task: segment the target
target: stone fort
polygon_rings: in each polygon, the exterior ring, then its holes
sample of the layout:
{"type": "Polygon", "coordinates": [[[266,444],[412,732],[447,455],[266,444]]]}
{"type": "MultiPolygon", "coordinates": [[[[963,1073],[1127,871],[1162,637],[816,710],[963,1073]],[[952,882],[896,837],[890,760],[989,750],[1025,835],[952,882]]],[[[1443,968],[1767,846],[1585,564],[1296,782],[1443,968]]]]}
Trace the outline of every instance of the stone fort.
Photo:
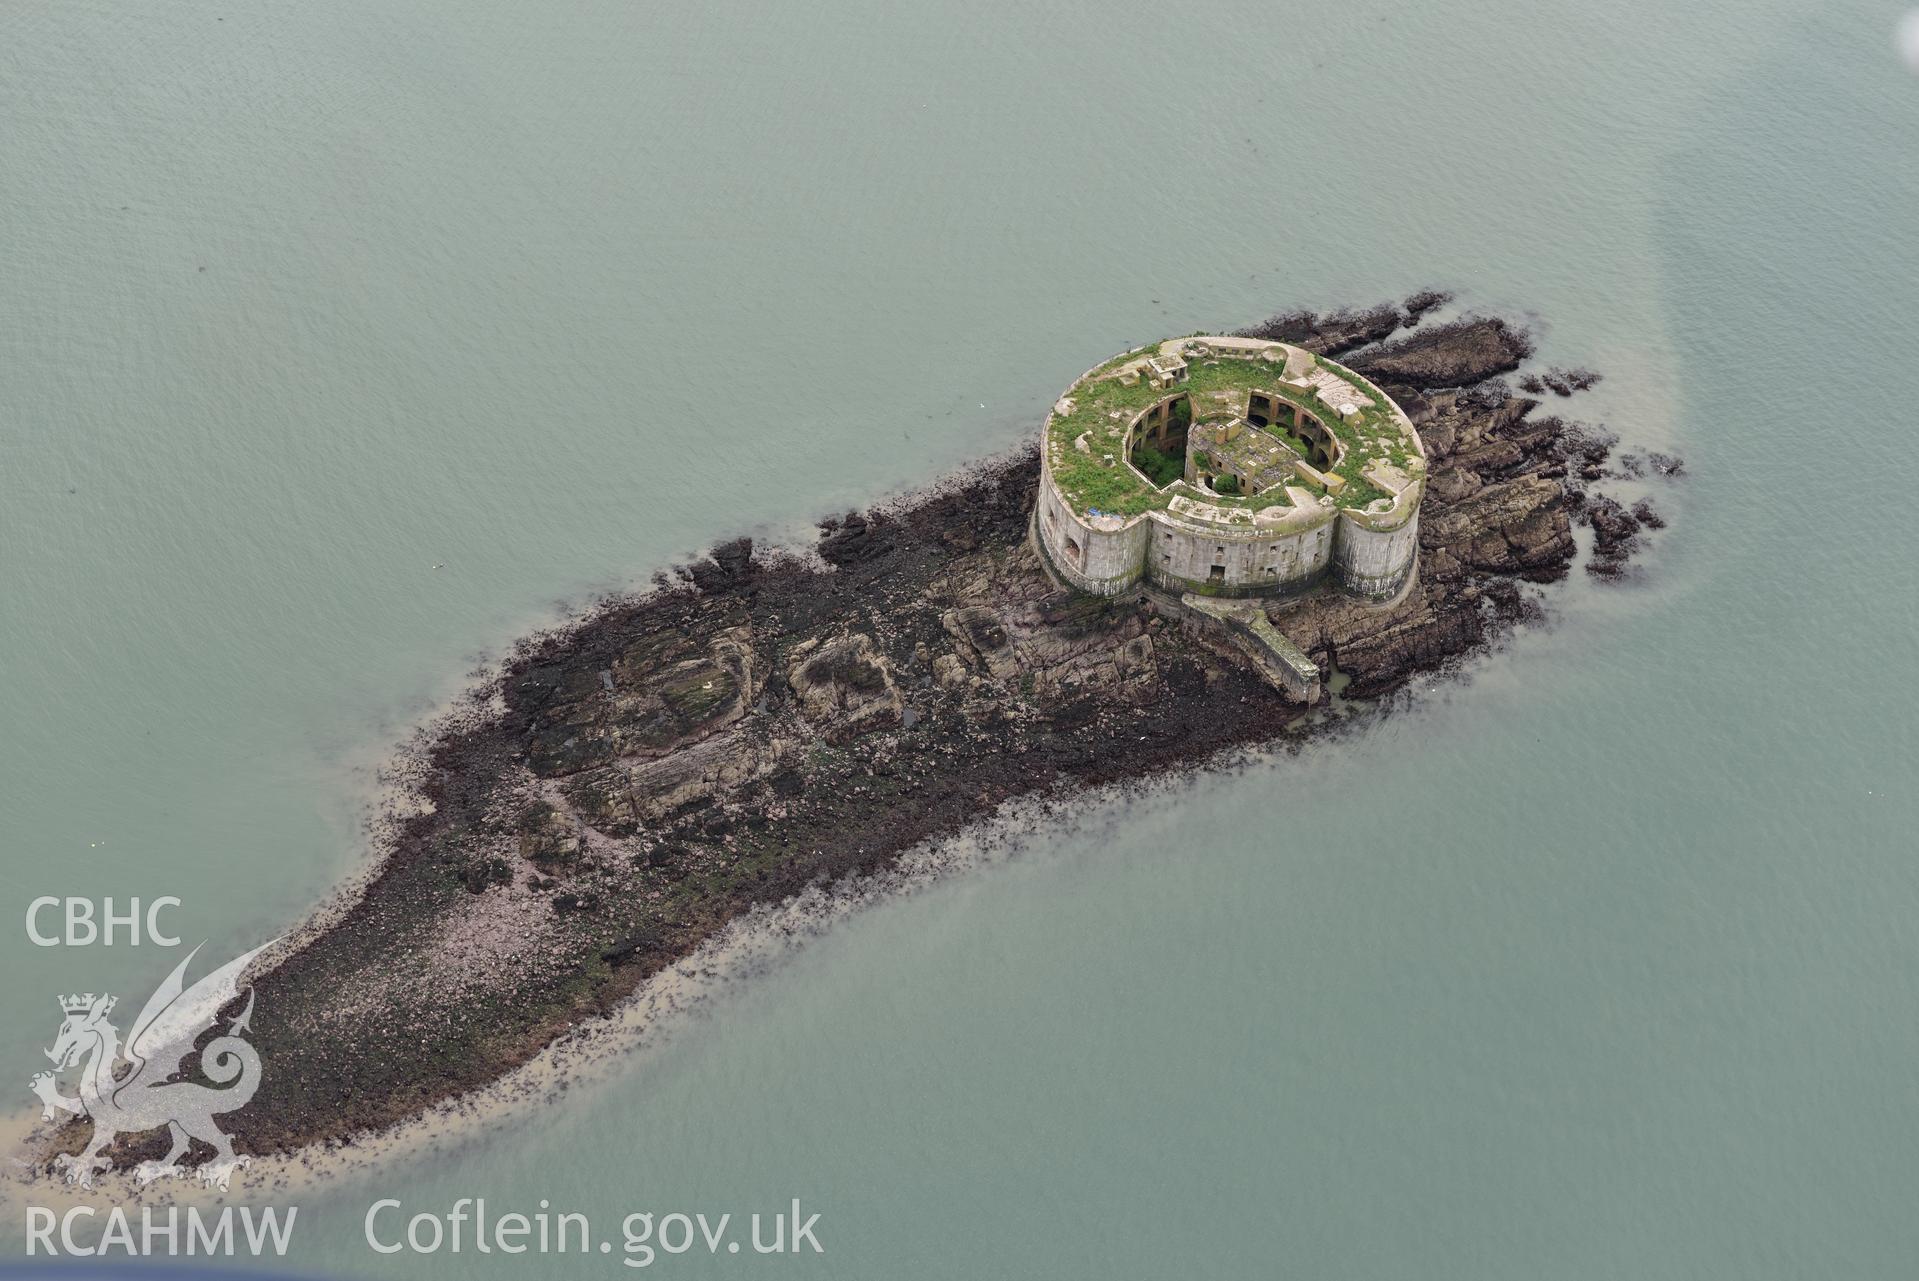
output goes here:
{"type": "Polygon", "coordinates": [[[1218,598],[1285,596],[1325,585],[1365,601],[1391,602],[1409,586],[1416,572],[1419,509],[1427,468],[1423,445],[1404,412],[1374,384],[1338,363],[1290,344],[1237,337],[1204,335],[1171,339],[1113,357],[1085,373],[1058,399],[1046,421],[1034,532],[1037,545],[1056,576],[1084,592],[1112,597],[1145,585],[1201,603],[1218,598]]]}

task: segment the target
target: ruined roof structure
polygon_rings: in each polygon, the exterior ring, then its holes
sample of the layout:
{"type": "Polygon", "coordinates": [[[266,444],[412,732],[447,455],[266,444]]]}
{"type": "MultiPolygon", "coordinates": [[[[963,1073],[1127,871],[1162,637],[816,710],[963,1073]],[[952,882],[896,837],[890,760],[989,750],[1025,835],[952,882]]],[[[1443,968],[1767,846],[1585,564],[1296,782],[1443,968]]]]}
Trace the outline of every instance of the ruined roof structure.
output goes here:
{"type": "Polygon", "coordinates": [[[1056,403],[1046,422],[1035,536],[1052,570],[1079,590],[1113,596],[1140,584],[1209,596],[1267,596],[1301,592],[1325,582],[1364,600],[1392,600],[1412,581],[1417,558],[1417,517],[1427,469],[1423,446],[1405,413],[1376,385],[1342,365],[1290,344],[1238,337],[1204,335],[1172,339],[1122,354],[1085,373],[1056,403]]]}

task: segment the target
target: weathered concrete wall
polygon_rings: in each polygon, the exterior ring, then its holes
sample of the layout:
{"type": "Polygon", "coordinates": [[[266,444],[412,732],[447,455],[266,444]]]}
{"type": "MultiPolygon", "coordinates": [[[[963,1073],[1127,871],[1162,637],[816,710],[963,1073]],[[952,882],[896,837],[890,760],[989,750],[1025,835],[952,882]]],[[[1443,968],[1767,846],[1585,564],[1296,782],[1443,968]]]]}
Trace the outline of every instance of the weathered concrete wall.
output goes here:
{"type": "Polygon", "coordinates": [[[1334,522],[1330,519],[1314,528],[1296,532],[1249,531],[1245,534],[1184,529],[1156,517],[1146,543],[1146,571],[1150,581],[1171,591],[1193,591],[1226,594],[1279,594],[1301,590],[1322,579],[1332,561],[1335,538],[1334,522]],[[1224,566],[1222,578],[1214,580],[1213,566],[1224,566]]]}
{"type": "Polygon", "coordinates": [[[1037,504],[1036,527],[1043,549],[1057,574],[1078,589],[1097,595],[1119,595],[1137,583],[1142,575],[1148,522],[1145,518],[1081,517],[1066,506],[1051,479],[1050,468],[1043,468],[1037,504]]]}
{"type": "Polygon", "coordinates": [[[1341,588],[1351,594],[1370,600],[1389,600],[1406,584],[1413,570],[1418,548],[1418,515],[1416,507],[1401,525],[1390,528],[1371,528],[1357,513],[1342,513],[1334,558],[1334,573],[1341,588]]]}

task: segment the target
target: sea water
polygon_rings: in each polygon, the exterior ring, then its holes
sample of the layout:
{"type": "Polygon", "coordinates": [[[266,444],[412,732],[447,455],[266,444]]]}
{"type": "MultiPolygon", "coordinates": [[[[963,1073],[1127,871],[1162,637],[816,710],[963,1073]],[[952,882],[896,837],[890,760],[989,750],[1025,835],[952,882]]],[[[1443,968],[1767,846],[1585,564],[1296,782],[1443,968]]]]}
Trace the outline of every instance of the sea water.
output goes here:
{"type": "Polygon", "coordinates": [[[1624,486],[1671,517],[1631,582],[1551,588],[1548,623],[1339,740],[1026,825],[1019,852],[862,911],[676,1024],[566,1102],[304,1194],[287,1268],[346,1276],[617,1275],[621,1256],[380,1255],[363,1238],[368,1204],[578,1210],[612,1233],[626,1213],[818,1211],[823,1253],[659,1256],[676,1275],[1428,1278],[1909,1277],[1919,1243],[1919,873],[1913,852],[1915,541],[1911,319],[1919,277],[1919,84],[1893,48],[1900,6],[1866,2],[889,5],[735,5],[17,1],[0,23],[0,885],[0,1048],[21,1105],[70,989],[145,996],[176,951],[31,946],[21,921],[33,896],[180,897],[169,923],[226,958],[294,923],[369,857],[361,825],[379,761],[517,635],[741,531],[772,540],[1028,440],[1058,388],[1106,353],[1165,334],[1248,324],[1275,310],[1458,289],[1462,307],[1537,319],[1541,361],[1602,370],[1596,391],[1545,409],[1611,425],[1630,447],[1683,454],[1685,477],[1624,486]]]}

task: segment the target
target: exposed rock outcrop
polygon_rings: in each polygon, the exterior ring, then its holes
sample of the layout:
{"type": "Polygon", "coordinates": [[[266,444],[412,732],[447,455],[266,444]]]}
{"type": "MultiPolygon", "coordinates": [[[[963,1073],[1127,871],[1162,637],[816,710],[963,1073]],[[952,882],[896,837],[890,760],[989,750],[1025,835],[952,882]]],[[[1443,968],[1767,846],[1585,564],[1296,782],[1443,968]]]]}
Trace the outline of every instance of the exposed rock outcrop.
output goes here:
{"type": "Polygon", "coordinates": [[[1416,387],[1454,387],[1468,385],[1517,368],[1532,352],[1532,341],[1523,331],[1498,318],[1471,318],[1422,328],[1374,348],[1344,357],[1348,366],[1380,383],[1407,384],[1416,387]]]}
{"type": "Polygon", "coordinates": [[[828,742],[843,743],[862,734],[899,723],[904,705],[885,656],[876,648],[870,635],[860,634],[804,641],[792,650],[787,679],[812,727],[828,742]]]}

